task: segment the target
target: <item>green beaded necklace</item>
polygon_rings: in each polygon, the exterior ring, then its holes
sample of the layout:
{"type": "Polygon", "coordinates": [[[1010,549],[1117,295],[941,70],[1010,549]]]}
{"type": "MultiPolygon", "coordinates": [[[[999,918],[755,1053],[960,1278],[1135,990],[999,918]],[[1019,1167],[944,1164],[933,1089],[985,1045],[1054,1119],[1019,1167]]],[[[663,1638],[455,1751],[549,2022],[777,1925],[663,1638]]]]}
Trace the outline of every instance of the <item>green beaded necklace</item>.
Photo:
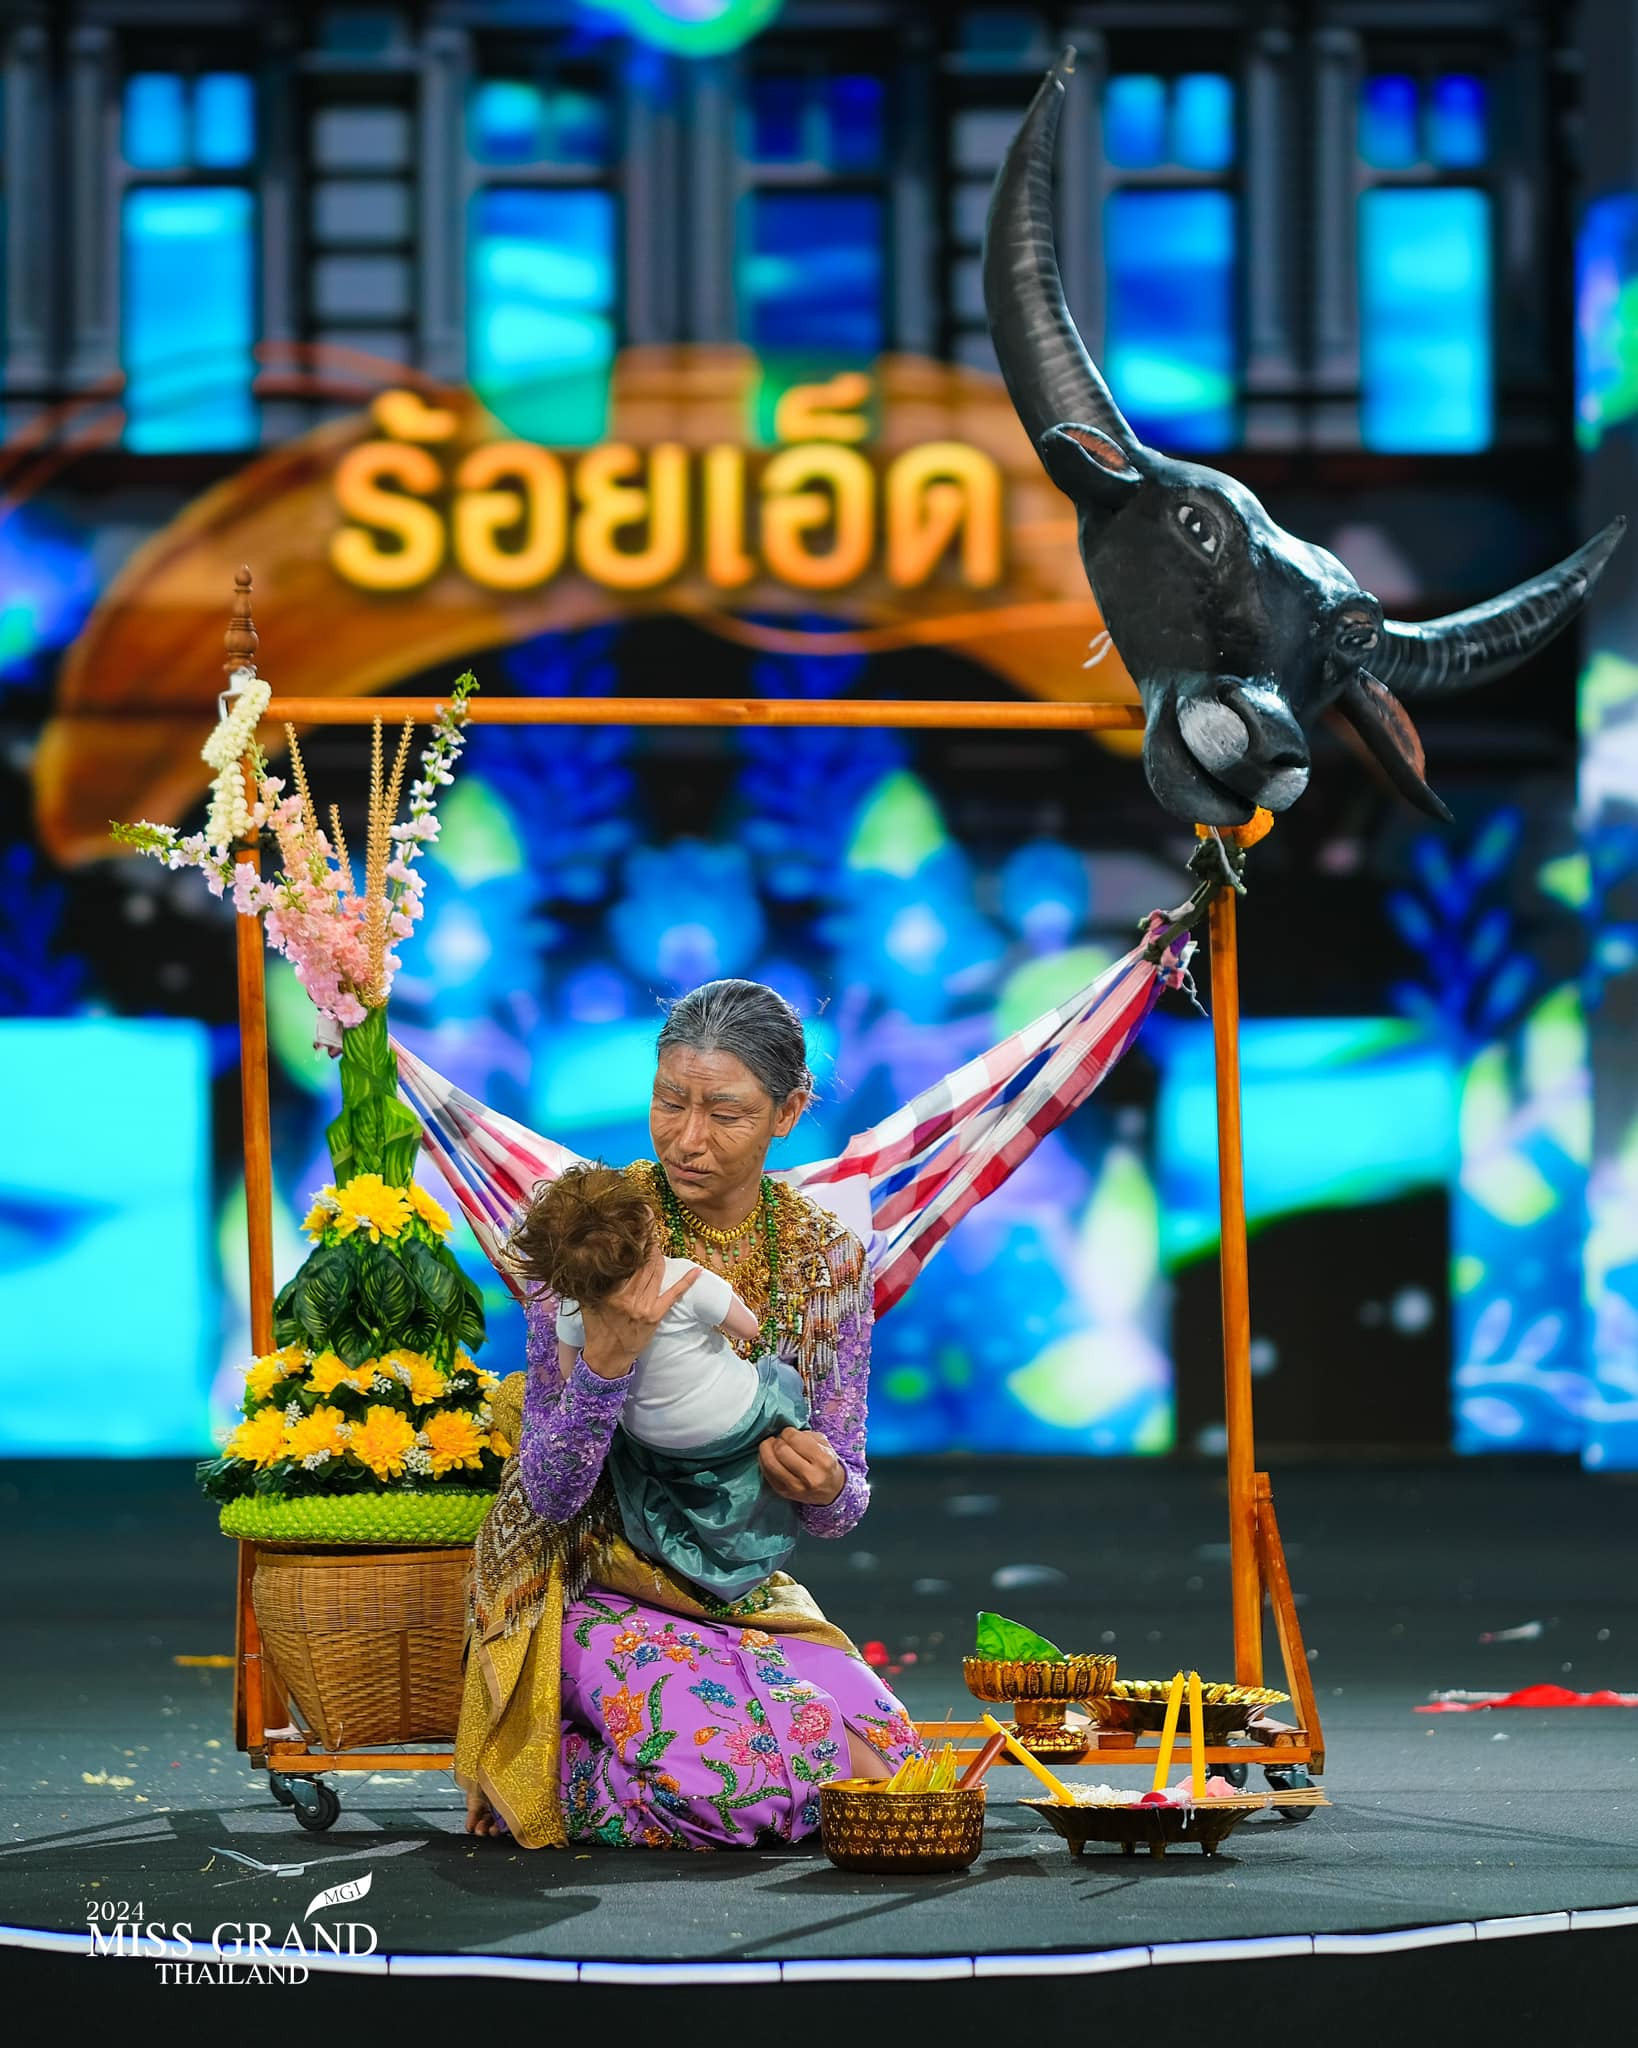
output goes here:
{"type": "MultiPolygon", "coordinates": [[[[780,1283],[778,1255],[775,1182],[768,1175],[762,1175],[760,1195],[761,1223],[769,1276],[768,1304],[759,1329],[757,1344],[759,1350],[770,1351],[775,1348],[780,1331],[780,1283]]],[[[687,1230],[683,1207],[663,1171],[656,1166],[654,1176],[665,1218],[671,1256],[687,1258],[687,1230]]]]}

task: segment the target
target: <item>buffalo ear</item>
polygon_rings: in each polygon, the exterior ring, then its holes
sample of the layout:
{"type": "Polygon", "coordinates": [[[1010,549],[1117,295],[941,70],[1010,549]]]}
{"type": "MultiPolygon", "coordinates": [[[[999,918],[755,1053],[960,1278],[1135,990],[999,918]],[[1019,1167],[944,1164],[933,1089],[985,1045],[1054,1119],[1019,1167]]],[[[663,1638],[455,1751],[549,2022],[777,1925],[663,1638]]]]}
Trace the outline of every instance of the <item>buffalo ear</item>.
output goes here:
{"type": "Polygon", "coordinates": [[[1358,736],[1396,790],[1420,810],[1441,822],[1451,822],[1452,814],[1424,780],[1425,754],[1419,735],[1403,704],[1383,685],[1368,673],[1359,672],[1348,679],[1334,708],[1358,736]]]}
{"type": "Polygon", "coordinates": [[[1090,502],[1111,508],[1123,501],[1142,480],[1142,474],[1122,444],[1103,429],[1081,424],[1058,424],[1043,433],[1038,445],[1043,463],[1054,483],[1075,502],[1090,502]]]}

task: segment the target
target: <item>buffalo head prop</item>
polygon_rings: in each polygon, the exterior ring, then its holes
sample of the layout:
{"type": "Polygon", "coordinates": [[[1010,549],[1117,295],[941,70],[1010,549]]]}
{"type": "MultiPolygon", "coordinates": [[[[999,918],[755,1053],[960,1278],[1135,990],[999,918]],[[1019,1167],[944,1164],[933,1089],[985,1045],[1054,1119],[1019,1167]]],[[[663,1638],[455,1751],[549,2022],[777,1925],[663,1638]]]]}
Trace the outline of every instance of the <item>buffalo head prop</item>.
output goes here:
{"type": "Polygon", "coordinates": [[[1302,794],[1311,773],[1307,728],[1329,710],[1348,720],[1399,792],[1431,816],[1451,815],[1424,780],[1424,754],[1405,704],[1492,680],[1537,652],[1575,616],[1626,527],[1620,517],[1558,566],[1483,604],[1426,624],[1395,623],[1335,556],[1282,530],[1242,484],[1212,469],[1163,455],[1140,442],[1090,358],[1068,313],[1055,256],[1051,162],[1073,50],[1047,73],[997,176],[986,227],[983,280],[989,326],[1008,391],[1049,475],[1077,507],[1080,557],[1114,645],[1140,690],[1145,714],[1144,763],[1150,789],[1179,820],[1221,826],[1245,824],[1256,806],[1282,812],[1302,794]]]}

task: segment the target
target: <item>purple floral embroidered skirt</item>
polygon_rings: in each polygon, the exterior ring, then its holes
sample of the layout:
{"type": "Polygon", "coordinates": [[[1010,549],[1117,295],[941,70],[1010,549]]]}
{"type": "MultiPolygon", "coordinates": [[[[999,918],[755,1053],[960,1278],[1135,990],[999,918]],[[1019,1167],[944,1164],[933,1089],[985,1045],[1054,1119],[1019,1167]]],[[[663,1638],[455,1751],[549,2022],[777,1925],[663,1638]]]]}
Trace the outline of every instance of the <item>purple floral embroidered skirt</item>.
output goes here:
{"type": "Polygon", "coordinates": [[[819,1784],[849,1775],[848,1728],[894,1765],[922,1748],[905,1710],[865,1664],[834,1647],[745,1626],[691,1619],[591,1587],[566,1610],[563,1633],[561,1791],[569,1839],[579,1844],[704,1850],[801,1839],[819,1829],[819,1784]]]}

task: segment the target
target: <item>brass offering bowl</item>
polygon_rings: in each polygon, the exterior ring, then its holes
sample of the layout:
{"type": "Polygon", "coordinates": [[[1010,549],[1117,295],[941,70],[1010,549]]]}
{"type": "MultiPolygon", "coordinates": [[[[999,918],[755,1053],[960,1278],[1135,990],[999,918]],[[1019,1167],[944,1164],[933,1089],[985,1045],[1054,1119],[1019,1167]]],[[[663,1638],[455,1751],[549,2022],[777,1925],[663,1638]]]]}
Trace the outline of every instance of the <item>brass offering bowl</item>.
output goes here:
{"type": "MultiPolygon", "coordinates": [[[[1170,1682],[1166,1680],[1116,1680],[1088,1708],[1099,1728],[1136,1733],[1158,1732],[1163,1728],[1170,1682]]],[[[1266,1707],[1289,1702],[1289,1694],[1272,1689],[1216,1683],[1202,1687],[1205,1740],[1215,1746],[1244,1729],[1251,1716],[1266,1707]]]]}
{"type": "Polygon", "coordinates": [[[1330,1802],[1317,1790],[1290,1793],[1246,1794],[1208,1798],[1194,1805],[1141,1805],[1084,1799],[1068,1804],[1048,1799],[1026,1799],[1019,1803],[1043,1814],[1056,1832],[1066,1840],[1072,1856],[1081,1856],[1088,1841],[1118,1844],[1125,1855],[1132,1855],[1140,1845],[1148,1847],[1153,1857],[1163,1857],[1169,1846],[1196,1844],[1208,1858],[1215,1855],[1223,1839],[1249,1814],[1279,1805],[1324,1805],[1330,1802]]]}
{"type": "Polygon", "coordinates": [[[844,1780],[820,1786],[821,1842],[830,1861],[842,1870],[885,1875],[955,1872],[969,1868],[981,1851],[985,1813],[985,1787],[932,1792],[890,1793],[868,1780],[844,1780]]]}
{"type": "MultiPolygon", "coordinates": [[[[1074,1763],[1089,1751],[1089,1730],[1067,1724],[1066,1709],[1071,1702],[1098,1702],[1115,1681],[1116,1659],[1113,1654],[1087,1654],[1056,1660],[1014,1660],[971,1657],[964,1659],[964,1682],[972,1696],[993,1703],[1013,1703],[1016,1720],[1011,1732],[1022,1747],[1046,1762],[1074,1763]]],[[[1101,1719],[1094,1706],[1093,1721],[1101,1719]]]]}

